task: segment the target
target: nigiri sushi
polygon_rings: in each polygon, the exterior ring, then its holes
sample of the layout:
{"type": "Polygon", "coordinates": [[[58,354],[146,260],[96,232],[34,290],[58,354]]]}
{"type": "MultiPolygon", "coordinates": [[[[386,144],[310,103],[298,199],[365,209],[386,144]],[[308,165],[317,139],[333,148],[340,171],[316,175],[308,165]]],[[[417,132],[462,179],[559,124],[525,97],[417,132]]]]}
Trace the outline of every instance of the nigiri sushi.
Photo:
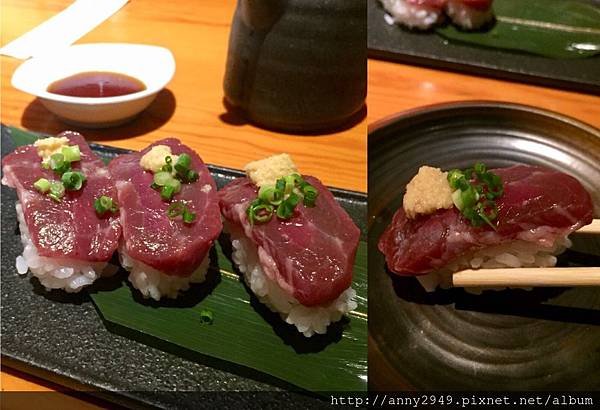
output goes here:
{"type": "Polygon", "coordinates": [[[233,250],[232,259],[242,273],[247,284],[260,301],[307,337],[325,333],[330,323],[340,320],[342,316],[356,308],[355,293],[351,286],[353,265],[361,231],[336,201],[330,191],[312,176],[300,175],[288,154],[281,154],[247,164],[246,169],[247,177],[236,179],[219,191],[221,211],[225,221],[225,231],[230,233],[233,250]]]}
{"type": "Polygon", "coordinates": [[[452,273],[462,269],[552,266],[556,264],[556,256],[571,245],[567,235],[593,221],[593,207],[591,197],[578,180],[564,173],[542,167],[520,165],[488,171],[484,164],[479,163],[467,171],[453,170],[446,173],[437,168],[423,167],[407,186],[402,207],[396,211],[391,222],[379,240],[378,248],[384,254],[388,269],[396,274],[416,276],[425,290],[432,291],[438,286],[449,287],[452,283],[452,273]]]}
{"type": "Polygon", "coordinates": [[[482,27],[494,18],[494,14],[492,8],[492,4],[493,0],[447,0],[445,11],[454,24],[466,30],[475,30],[482,27]]]}
{"type": "Polygon", "coordinates": [[[446,0],[379,0],[387,12],[386,19],[389,24],[398,23],[412,29],[426,30],[439,23],[444,20],[444,7],[446,4],[446,0]]]}
{"type": "Polygon", "coordinates": [[[16,265],[18,273],[25,274],[29,269],[47,290],[58,289],[76,293],[102,276],[113,274],[117,268],[108,263],[117,248],[121,232],[116,204],[116,190],[112,179],[102,160],[94,154],[81,134],[74,132],[65,132],[57,136],[37,140],[34,144],[20,147],[3,159],[2,164],[3,174],[2,183],[16,189],[19,200],[16,205],[21,239],[24,249],[23,254],[17,257],[16,265]],[[103,210],[98,211],[99,202],[106,204],[103,210]]]}
{"type": "Polygon", "coordinates": [[[123,235],[119,248],[121,263],[129,272],[129,281],[145,297],[159,301],[162,297],[176,298],[180,292],[188,289],[191,283],[200,283],[204,281],[209,263],[209,251],[222,229],[216,185],[206,166],[196,153],[176,139],[170,138],[156,142],[142,151],[117,157],[110,163],[109,168],[116,185],[123,235]]]}

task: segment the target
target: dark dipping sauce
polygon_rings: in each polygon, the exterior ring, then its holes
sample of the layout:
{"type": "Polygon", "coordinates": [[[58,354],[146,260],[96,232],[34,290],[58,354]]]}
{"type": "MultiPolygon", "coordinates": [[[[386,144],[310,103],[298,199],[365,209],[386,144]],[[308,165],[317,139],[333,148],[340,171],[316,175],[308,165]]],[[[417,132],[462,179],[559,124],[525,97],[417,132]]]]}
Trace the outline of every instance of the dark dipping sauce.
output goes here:
{"type": "Polygon", "coordinates": [[[136,93],[146,89],[145,83],[133,77],[118,73],[110,72],[82,72],[51,83],[47,89],[48,92],[61,95],[79,97],[93,97],[95,98],[121,96],[136,93]]]}

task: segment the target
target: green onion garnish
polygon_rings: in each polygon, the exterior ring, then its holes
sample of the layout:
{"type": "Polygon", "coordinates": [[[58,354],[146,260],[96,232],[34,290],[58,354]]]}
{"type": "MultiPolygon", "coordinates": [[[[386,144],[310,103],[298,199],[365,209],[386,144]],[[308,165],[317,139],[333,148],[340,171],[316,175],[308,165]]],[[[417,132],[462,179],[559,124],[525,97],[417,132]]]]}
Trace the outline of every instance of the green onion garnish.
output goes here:
{"type": "Polygon", "coordinates": [[[196,219],[196,213],[190,211],[185,203],[176,201],[169,206],[167,210],[167,214],[169,218],[173,219],[181,215],[184,223],[189,224],[193,223],[196,219]]]}
{"type": "Polygon", "coordinates": [[[59,175],[61,175],[66,172],[71,170],[71,163],[65,160],[64,154],[56,153],[58,154],[53,154],[50,158],[49,165],[52,170],[59,175]]]}
{"type": "Polygon", "coordinates": [[[186,207],[183,212],[182,217],[183,222],[187,224],[193,223],[194,222],[196,218],[196,214],[193,212],[189,211],[187,207],[186,207]]]}
{"type": "Polygon", "coordinates": [[[188,170],[186,176],[187,181],[185,182],[195,182],[199,177],[199,173],[193,170],[188,170]]]}
{"type": "Polygon", "coordinates": [[[178,158],[175,164],[175,170],[180,173],[187,173],[187,171],[190,167],[191,162],[191,158],[188,154],[184,153],[182,153],[178,158]]]}
{"type": "Polygon", "coordinates": [[[97,214],[101,216],[107,212],[114,212],[118,211],[118,207],[115,201],[110,197],[102,195],[94,201],[94,207],[97,214]]]}
{"type": "Polygon", "coordinates": [[[46,193],[50,190],[51,184],[48,180],[44,178],[39,178],[33,185],[35,189],[41,193],[46,193]]]}
{"type": "Polygon", "coordinates": [[[74,145],[70,146],[62,147],[61,152],[64,158],[64,161],[71,162],[81,161],[80,160],[81,158],[80,149],[78,145],[74,145]]]}
{"type": "Polygon", "coordinates": [[[81,189],[82,186],[86,179],[82,172],[74,171],[69,171],[62,174],[61,180],[66,190],[76,191],[81,189]]]}
{"type": "Polygon", "coordinates": [[[171,218],[174,218],[180,215],[182,215],[186,207],[184,203],[180,202],[174,202],[168,207],[167,211],[167,215],[171,218]]]}
{"type": "Polygon", "coordinates": [[[277,180],[274,186],[264,186],[260,187],[256,199],[250,203],[246,211],[249,222],[252,224],[256,222],[263,223],[270,221],[274,212],[279,219],[289,219],[293,216],[295,208],[301,200],[306,207],[314,207],[318,193],[317,189],[304,180],[299,174],[291,174],[277,180]]]}
{"type": "Polygon", "coordinates": [[[287,195],[291,194],[291,193],[296,186],[298,184],[303,181],[303,180],[300,175],[296,174],[291,174],[283,178],[285,182],[284,194],[287,195]]]}
{"type": "Polygon", "coordinates": [[[267,222],[272,218],[274,207],[269,204],[259,203],[252,206],[250,206],[248,210],[249,214],[249,219],[253,224],[254,222],[263,223],[267,222]]]}
{"type": "Polygon", "coordinates": [[[310,207],[314,207],[315,205],[316,199],[318,195],[318,191],[311,185],[305,182],[304,183],[301,187],[303,196],[303,202],[305,206],[310,207]]]}
{"type": "Polygon", "coordinates": [[[153,181],[153,183],[157,185],[158,186],[163,186],[167,185],[167,183],[173,179],[172,175],[168,172],[161,171],[154,174],[153,181]]]}
{"type": "Polygon", "coordinates": [[[195,182],[199,177],[199,173],[189,168],[191,164],[191,158],[189,154],[184,153],[179,156],[174,164],[171,156],[165,156],[165,164],[161,167],[159,172],[155,173],[153,179],[151,186],[153,189],[160,190],[161,198],[164,200],[171,200],[173,196],[181,190],[181,183],[188,183],[195,182]],[[175,169],[175,173],[173,176],[173,169],[175,169]]]}
{"type": "Polygon", "coordinates": [[[167,183],[167,186],[171,186],[174,190],[174,193],[176,193],[180,192],[181,188],[181,183],[180,181],[176,179],[173,179],[167,183]]]}
{"type": "Polygon", "coordinates": [[[485,223],[495,229],[497,229],[493,222],[498,217],[498,211],[497,206],[494,200],[500,197],[503,193],[503,183],[501,177],[488,170],[486,166],[482,163],[476,163],[474,166],[463,171],[456,169],[449,171],[447,177],[450,186],[453,190],[452,197],[453,202],[465,218],[469,220],[472,225],[478,227],[485,223]]]}
{"type": "Polygon", "coordinates": [[[213,315],[212,311],[207,309],[203,309],[200,313],[200,319],[203,324],[212,324],[213,322],[213,315]]]}
{"type": "Polygon", "coordinates": [[[284,196],[283,191],[279,190],[272,186],[264,186],[259,189],[258,197],[262,202],[277,206],[283,201],[284,196]]]}
{"type": "Polygon", "coordinates": [[[300,199],[300,197],[294,193],[291,193],[288,198],[281,203],[277,208],[276,214],[278,218],[283,219],[289,219],[293,216],[294,210],[300,199]]]}
{"type": "Polygon", "coordinates": [[[60,202],[65,193],[65,188],[62,183],[57,181],[54,181],[50,183],[50,189],[48,195],[50,198],[57,202],[60,202]]]}
{"type": "Polygon", "coordinates": [[[163,186],[160,192],[161,198],[164,200],[170,200],[173,196],[175,194],[175,190],[173,186],[169,185],[164,185],[166,186],[163,186]]]}

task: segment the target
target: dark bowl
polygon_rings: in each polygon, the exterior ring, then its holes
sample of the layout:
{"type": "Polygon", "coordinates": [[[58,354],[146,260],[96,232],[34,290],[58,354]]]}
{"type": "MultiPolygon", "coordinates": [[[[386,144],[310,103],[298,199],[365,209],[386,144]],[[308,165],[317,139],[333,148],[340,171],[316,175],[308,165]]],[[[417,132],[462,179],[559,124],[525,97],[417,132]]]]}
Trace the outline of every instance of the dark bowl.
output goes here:
{"type": "MultiPolygon", "coordinates": [[[[421,165],[427,164],[445,169],[467,167],[480,159],[490,167],[503,167],[519,163],[545,166],[566,172],[578,178],[593,197],[596,218],[600,213],[600,130],[558,114],[526,106],[488,102],[462,102],[427,107],[383,120],[369,127],[369,156],[369,383],[372,390],[594,390],[600,388],[600,287],[578,288],[537,288],[529,290],[486,291],[477,297],[460,289],[439,290],[427,294],[413,277],[399,277],[387,271],[383,256],[377,249],[377,242],[396,209],[401,205],[405,186],[421,165]]],[[[592,236],[573,235],[574,246],[559,259],[559,263],[600,266],[600,240],[592,236]]]]}

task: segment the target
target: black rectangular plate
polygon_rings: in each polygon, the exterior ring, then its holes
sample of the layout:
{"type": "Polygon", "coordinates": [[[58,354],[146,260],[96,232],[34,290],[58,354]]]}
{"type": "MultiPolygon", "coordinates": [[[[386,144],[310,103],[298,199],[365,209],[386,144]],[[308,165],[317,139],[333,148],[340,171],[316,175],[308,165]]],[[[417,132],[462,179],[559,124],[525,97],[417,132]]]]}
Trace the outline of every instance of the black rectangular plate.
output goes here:
{"type": "MultiPolygon", "coordinates": [[[[86,292],[68,295],[59,291],[46,292],[35,278],[18,275],[15,268],[15,259],[22,251],[15,211],[16,192],[12,189],[2,185],[1,241],[2,245],[1,264],[2,293],[1,328],[2,363],[63,385],[82,384],[91,390],[93,395],[131,407],[149,405],[164,408],[198,408],[198,399],[202,399],[202,406],[209,408],[223,405],[224,400],[230,400],[243,408],[255,407],[257,399],[264,399],[264,391],[277,391],[277,396],[267,396],[288,403],[313,401],[318,400],[287,390],[290,386],[283,385],[271,377],[207,357],[191,357],[173,352],[168,346],[152,347],[110,332],[96,311],[92,302],[86,292]],[[177,392],[228,392],[237,390],[255,392],[231,396],[219,394],[182,394],[177,392]]],[[[336,198],[357,224],[365,237],[366,195],[339,189],[330,189],[336,198]]],[[[219,188],[244,173],[237,170],[208,165],[209,169],[219,188]]],[[[93,150],[102,157],[111,158],[131,151],[90,143],[93,150]]],[[[9,129],[2,125],[2,157],[14,150],[9,129]]]]}
{"type": "Polygon", "coordinates": [[[368,0],[368,52],[371,57],[411,64],[462,72],[548,86],[575,90],[593,94],[600,93],[600,56],[590,58],[562,60],[504,50],[478,47],[449,42],[433,32],[412,32],[396,25],[390,26],[384,20],[385,13],[378,0],[368,0]]]}

